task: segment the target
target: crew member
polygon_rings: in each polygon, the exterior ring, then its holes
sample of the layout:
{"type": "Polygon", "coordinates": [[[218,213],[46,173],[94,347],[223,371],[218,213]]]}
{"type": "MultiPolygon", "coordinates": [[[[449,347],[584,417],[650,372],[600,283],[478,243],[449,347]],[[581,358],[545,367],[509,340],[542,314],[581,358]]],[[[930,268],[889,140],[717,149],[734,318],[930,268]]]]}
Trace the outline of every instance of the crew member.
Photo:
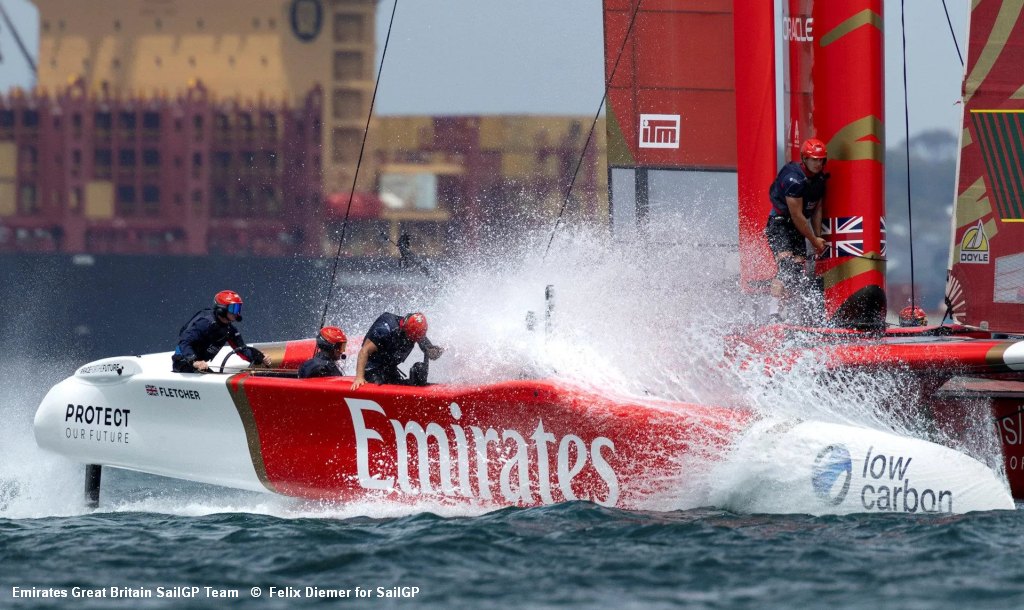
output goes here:
{"type": "Polygon", "coordinates": [[[179,331],[179,341],[172,358],[173,372],[193,372],[209,370],[209,361],[214,358],[225,344],[229,344],[243,359],[258,365],[271,366],[271,361],[259,349],[248,347],[233,323],[242,321],[241,308],[243,301],[239,294],[230,290],[224,290],[215,295],[213,307],[201,309],[179,331]]]}
{"type": "Polygon", "coordinates": [[[355,380],[352,385],[353,391],[368,382],[382,384],[405,384],[404,376],[397,367],[409,357],[414,345],[418,344],[430,360],[436,360],[444,352],[443,348],[432,344],[426,335],[428,326],[426,317],[421,313],[413,313],[403,317],[391,313],[385,312],[376,319],[366,334],[357,359],[355,380]]]}
{"type": "Polygon", "coordinates": [[[828,175],[823,171],[827,160],[827,146],[821,140],[810,138],[801,145],[801,161],[788,163],[781,170],[769,188],[769,196],[772,208],[764,231],[776,261],[778,272],[771,285],[771,294],[777,298],[785,298],[805,291],[806,240],[810,242],[816,255],[821,255],[826,249],[825,240],[821,237],[823,205],[828,175]]]}
{"type": "Polygon", "coordinates": [[[927,326],[928,322],[927,315],[923,309],[912,305],[908,305],[899,312],[899,325],[902,327],[912,327],[927,326]]]}
{"type": "Polygon", "coordinates": [[[347,344],[347,338],[345,334],[340,328],[333,326],[326,326],[319,331],[316,341],[317,350],[313,357],[303,363],[298,370],[298,378],[305,378],[342,376],[343,372],[339,366],[338,361],[345,358],[345,351],[347,344]]]}

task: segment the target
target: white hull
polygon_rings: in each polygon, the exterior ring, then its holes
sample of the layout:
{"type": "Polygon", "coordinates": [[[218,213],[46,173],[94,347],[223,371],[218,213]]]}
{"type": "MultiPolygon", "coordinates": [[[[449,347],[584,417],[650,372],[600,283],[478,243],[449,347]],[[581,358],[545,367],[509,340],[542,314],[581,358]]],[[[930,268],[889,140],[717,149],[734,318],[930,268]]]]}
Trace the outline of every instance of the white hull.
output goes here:
{"type": "MultiPolygon", "coordinates": [[[[49,391],[35,417],[35,430],[38,446],[83,463],[106,465],[235,488],[338,501],[382,500],[408,504],[430,498],[443,502],[487,507],[528,506],[580,499],[628,509],[674,509],[713,505],[739,512],[835,514],[866,512],[956,512],[1014,508],[1005,479],[982,463],[949,448],[880,431],[818,422],[772,423],[754,420],[749,413],[725,408],[605,396],[551,381],[516,381],[477,387],[435,385],[423,387],[368,385],[353,393],[350,378],[308,379],[238,375],[171,373],[169,353],[105,359],[85,366],[49,391]]],[[[312,343],[295,341],[275,355],[275,362],[302,359],[312,343]]]]}

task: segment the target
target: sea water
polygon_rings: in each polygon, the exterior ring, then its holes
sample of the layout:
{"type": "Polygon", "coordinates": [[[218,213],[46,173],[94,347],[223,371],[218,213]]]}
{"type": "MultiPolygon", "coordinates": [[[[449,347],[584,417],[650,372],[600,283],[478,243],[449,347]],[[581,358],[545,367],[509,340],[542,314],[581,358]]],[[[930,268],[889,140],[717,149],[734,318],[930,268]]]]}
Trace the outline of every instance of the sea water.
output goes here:
{"type": "MultiPolygon", "coordinates": [[[[483,512],[427,502],[417,505],[318,503],[231,490],[106,468],[99,510],[82,507],[83,467],[35,447],[31,416],[47,388],[82,364],[57,358],[43,362],[5,360],[0,399],[0,607],[217,607],[289,608],[322,605],[362,607],[797,607],[1019,607],[1024,601],[1024,518],[1019,510],[950,516],[862,515],[831,517],[732,514],[702,502],[739,481],[709,480],[699,488],[679,490],[680,504],[660,511],[623,511],[580,502],[537,508],[483,512]]],[[[765,417],[814,419],[864,426],[951,444],[998,469],[1001,457],[981,408],[966,437],[948,439],[916,417],[913,405],[894,413],[893,398],[902,388],[899,375],[823,381],[819,362],[801,362],[781,380],[758,367],[739,367],[722,357],[726,333],[749,314],[749,306],[732,295],[728,265],[693,259],[670,248],[616,244],[600,233],[577,232],[559,239],[549,257],[541,257],[543,240],[459,267],[420,295],[385,306],[401,312],[422,308],[430,317],[432,339],[448,350],[431,368],[432,379],[474,383],[533,374],[555,374],[601,390],[695,402],[728,401],[765,417]],[[546,326],[545,287],[553,285],[554,309],[546,326]],[[528,310],[538,322],[532,331],[525,326],[528,310]]],[[[377,312],[352,313],[351,329],[365,327],[377,312]]]]}

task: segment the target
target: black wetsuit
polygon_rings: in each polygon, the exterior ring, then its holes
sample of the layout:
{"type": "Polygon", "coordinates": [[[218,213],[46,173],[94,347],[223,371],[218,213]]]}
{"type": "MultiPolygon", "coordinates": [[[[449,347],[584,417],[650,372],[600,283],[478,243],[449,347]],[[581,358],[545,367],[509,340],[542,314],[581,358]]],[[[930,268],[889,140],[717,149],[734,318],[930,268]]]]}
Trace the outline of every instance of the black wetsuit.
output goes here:
{"type": "Polygon", "coordinates": [[[343,374],[336,360],[332,360],[319,350],[313,357],[302,364],[298,371],[298,378],[310,378],[323,377],[342,376],[343,374]]]}
{"type": "Polygon", "coordinates": [[[196,372],[193,363],[197,361],[209,361],[215,357],[225,344],[230,344],[233,349],[241,348],[239,354],[242,358],[256,364],[262,363],[266,357],[260,350],[247,346],[239,332],[231,322],[223,323],[217,318],[212,308],[206,308],[196,313],[192,318],[180,331],[178,344],[172,358],[173,372],[196,372]]]}
{"type": "Polygon", "coordinates": [[[398,366],[407,359],[416,343],[409,339],[400,328],[399,323],[402,318],[392,313],[385,312],[376,319],[366,334],[365,339],[373,342],[378,349],[369,356],[365,370],[365,378],[368,382],[382,384],[396,384],[404,382],[405,376],[399,371],[398,366]]]}
{"type": "Polygon", "coordinates": [[[809,221],[824,198],[827,175],[823,171],[811,177],[806,175],[800,162],[785,164],[769,188],[769,196],[772,206],[765,231],[771,251],[777,256],[781,253],[788,252],[803,257],[806,252],[805,238],[792,221],[786,197],[803,199],[803,214],[809,221]]]}

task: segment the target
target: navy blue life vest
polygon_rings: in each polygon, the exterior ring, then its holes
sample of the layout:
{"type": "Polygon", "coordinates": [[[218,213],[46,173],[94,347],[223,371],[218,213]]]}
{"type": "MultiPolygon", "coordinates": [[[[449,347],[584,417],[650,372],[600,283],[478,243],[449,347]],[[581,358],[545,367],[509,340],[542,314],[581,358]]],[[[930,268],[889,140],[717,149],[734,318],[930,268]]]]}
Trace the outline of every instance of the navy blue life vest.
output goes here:
{"type": "Polygon", "coordinates": [[[820,204],[825,194],[825,188],[828,175],[823,171],[814,176],[809,177],[804,173],[801,162],[791,162],[782,167],[778,175],[769,187],[769,196],[773,209],[771,214],[790,218],[790,212],[786,201],[787,197],[803,199],[803,210],[805,217],[810,218],[820,204]]]}

